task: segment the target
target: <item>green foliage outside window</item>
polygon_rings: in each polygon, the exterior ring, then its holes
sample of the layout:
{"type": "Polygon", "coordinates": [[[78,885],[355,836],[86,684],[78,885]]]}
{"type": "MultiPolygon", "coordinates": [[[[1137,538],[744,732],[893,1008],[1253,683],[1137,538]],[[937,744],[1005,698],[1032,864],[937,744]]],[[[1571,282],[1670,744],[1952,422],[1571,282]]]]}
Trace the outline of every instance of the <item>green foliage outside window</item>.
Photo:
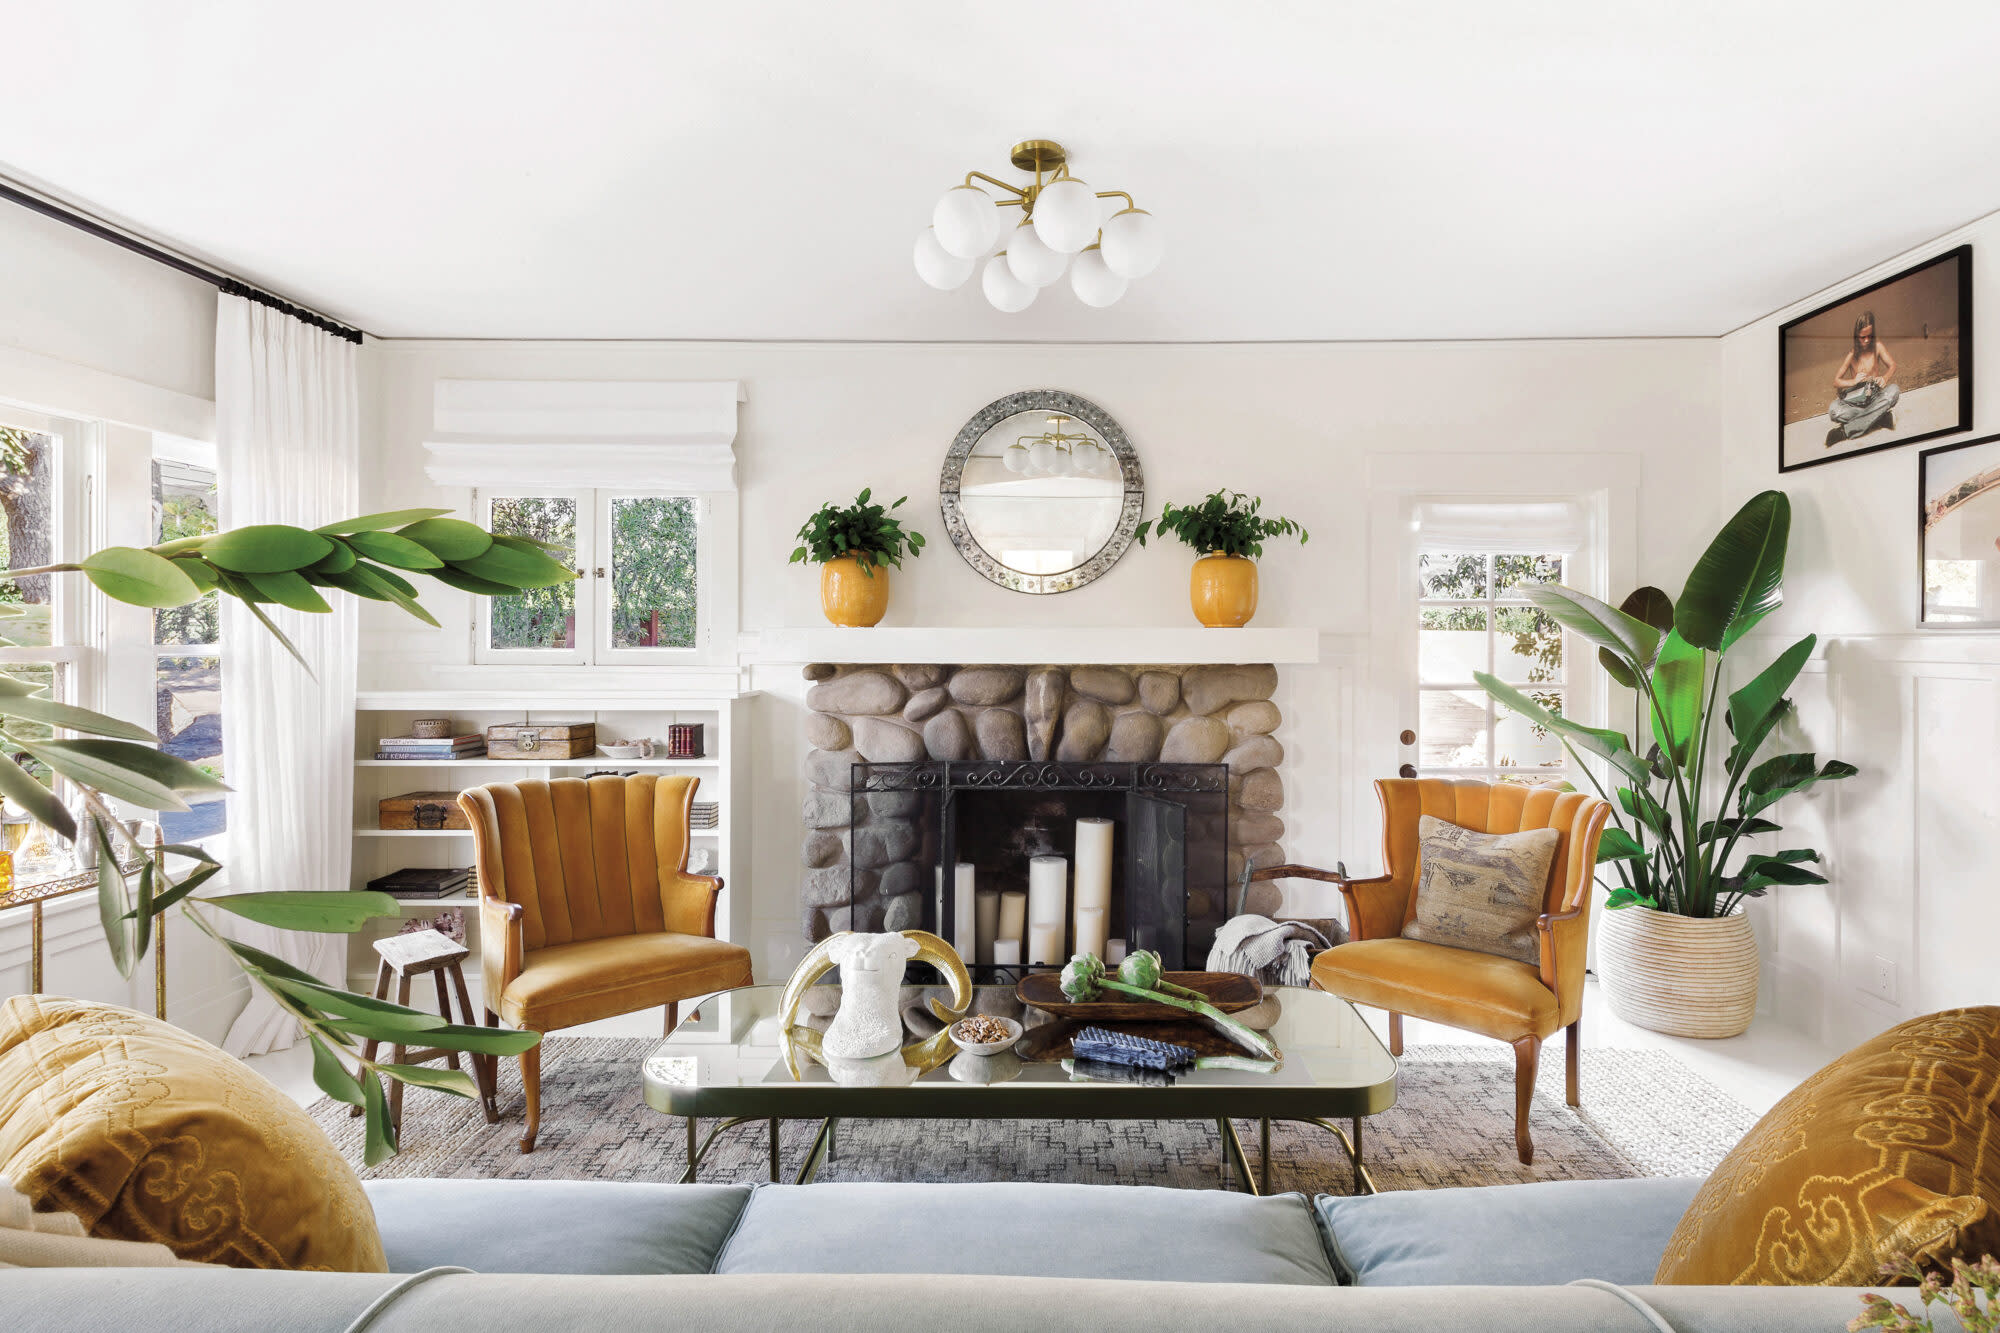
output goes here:
{"type": "MultiPolygon", "coordinates": [[[[559,585],[529,589],[517,595],[491,597],[489,643],[495,648],[568,648],[574,645],[575,583],[567,581],[559,585]]],[[[554,558],[576,566],[577,501],[571,497],[505,497],[492,500],[490,530],[548,545],[554,558]]]]}

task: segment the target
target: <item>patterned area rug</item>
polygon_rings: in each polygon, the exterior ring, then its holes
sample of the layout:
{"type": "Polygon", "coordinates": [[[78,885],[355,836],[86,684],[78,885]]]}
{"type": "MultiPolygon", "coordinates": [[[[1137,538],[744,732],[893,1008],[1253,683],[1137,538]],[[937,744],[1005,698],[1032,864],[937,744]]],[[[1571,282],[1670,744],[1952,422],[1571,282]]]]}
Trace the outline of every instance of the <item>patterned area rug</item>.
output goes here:
{"type": "MultiPolygon", "coordinates": [[[[1543,1063],[1531,1120],[1536,1164],[1524,1168],[1514,1153],[1512,1055],[1505,1047],[1411,1047],[1402,1061],[1398,1104],[1364,1122],[1364,1159],[1382,1190],[1663,1175],[1706,1175],[1757,1118],[1659,1050],[1585,1050],[1581,1111],[1564,1106],[1560,1046],[1543,1063]]],[[[544,1041],[542,1127],[534,1154],[518,1153],[524,1103],[514,1061],[502,1062],[499,1125],[487,1125],[474,1102],[407,1089],[401,1153],[379,1169],[362,1166],[362,1126],[342,1105],[322,1098],[309,1111],[364,1177],[570,1178],[673,1182],[685,1167],[685,1122],[651,1111],[640,1098],[638,1066],[654,1040],[553,1037],[544,1041]]],[[[849,1120],[840,1125],[837,1157],[818,1174],[824,1180],[972,1181],[1017,1180],[1217,1188],[1221,1137],[1208,1122],[1106,1121],[849,1120]]],[[[1272,1128],[1272,1189],[1341,1194],[1352,1191],[1345,1155],[1331,1136],[1313,1127],[1281,1123],[1272,1128]]],[[[761,1124],[726,1130],[702,1160],[703,1181],[758,1181],[768,1178],[767,1139],[761,1124]]],[[[786,1122],[781,1133],[782,1178],[789,1181],[808,1152],[817,1122],[786,1122]]],[[[1255,1164],[1255,1123],[1236,1125],[1255,1164]]]]}

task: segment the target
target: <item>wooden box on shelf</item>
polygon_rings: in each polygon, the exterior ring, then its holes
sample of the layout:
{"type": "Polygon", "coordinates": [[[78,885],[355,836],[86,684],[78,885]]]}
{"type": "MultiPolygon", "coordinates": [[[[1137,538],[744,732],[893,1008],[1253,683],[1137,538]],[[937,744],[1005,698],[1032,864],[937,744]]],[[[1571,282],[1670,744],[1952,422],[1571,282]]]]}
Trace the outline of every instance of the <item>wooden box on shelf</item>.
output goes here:
{"type": "Polygon", "coordinates": [[[469,827],[467,819],[457,803],[457,791],[418,791],[385,798],[379,802],[378,826],[385,830],[463,830],[469,827]]]}
{"type": "Polygon", "coordinates": [[[597,744],[596,723],[590,722],[565,724],[496,724],[487,728],[487,755],[491,758],[513,758],[529,760],[544,760],[582,758],[594,754],[597,744]]]}

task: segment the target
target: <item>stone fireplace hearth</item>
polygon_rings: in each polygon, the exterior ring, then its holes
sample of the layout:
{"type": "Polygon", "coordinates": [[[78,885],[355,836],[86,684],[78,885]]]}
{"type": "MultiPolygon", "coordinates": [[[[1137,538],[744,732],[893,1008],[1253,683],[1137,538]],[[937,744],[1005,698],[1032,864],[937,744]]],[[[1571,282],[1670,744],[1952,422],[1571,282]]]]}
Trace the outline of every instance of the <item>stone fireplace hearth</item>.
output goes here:
{"type": "Polygon", "coordinates": [[[1274,665],[1144,666],[842,665],[808,664],[806,777],[810,786],[803,807],[802,932],[812,942],[841,929],[898,930],[917,926],[934,871],[902,821],[869,819],[867,804],[850,800],[851,765],[973,760],[1204,764],[1228,766],[1228,883],[1234,884],[1244,864],[1282,863],[1283,749],[1274,734],[1283,719],[1273,701],[1278,675],[1274,665]]]}

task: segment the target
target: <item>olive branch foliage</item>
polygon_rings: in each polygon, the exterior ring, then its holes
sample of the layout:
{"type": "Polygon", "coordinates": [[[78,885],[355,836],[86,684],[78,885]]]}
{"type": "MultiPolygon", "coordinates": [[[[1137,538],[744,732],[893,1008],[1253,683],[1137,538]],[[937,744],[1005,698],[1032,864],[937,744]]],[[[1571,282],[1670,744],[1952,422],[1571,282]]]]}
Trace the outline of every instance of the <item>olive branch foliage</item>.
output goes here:
{"type": "Polygon", "coordinates": [[[1262,499],[1231,491],[1211,492],[1200,504],[1181,506],[1164,503],[1159,517],[1140,522],[1135,535],[1142,548],[1155,530],[1162,536],[1172,535],[1204,556],[1212,553],[1261,559],[1265,539],[1296,535],[1302,545],[1310,538],[1305,527],[1288,518],[1261,515],[1262,499]]]}
{"type": "Polygon", "coordinates": [[[900,567],[905,548],[912,559],[920,555],[925,542],[924,535],[913,529],[907,530],[890,513],[907,502],[907,495],[886,506],[871,501],[871,489],[862,489],[852,505],[843,507],[826,502],[799,530],[795,538],[802,543],[791,555],[788,563],[825,563],[851,554],[864,574],[872,579],[875,567],[884,564],[900,567]]]}
{"type": "MultiPolygon", "coordinates": [[[[108,798],[153,811],[188,811],[186,796],[228,790],[215,776],[158,748],[154,733],[114,717],[55,701],[33,682],[0,672],[0,792],[64,839],[94,841],[101,922],[114,962],[126,978],[149,949],[157,917],[173,906],[233,958],[246,975],[301,1025],[312,1046],[315,1082],[328,1096],[364,1110],[367,1162],[378,1165],[397,1151],[382,1079],[474,1097],[477,1086],[463,1072],[363,1058],[359,1042],[435,1046],[485,1060],[522,1053],[541,1039],[535,1032],[449,1023],[438,1015],[346,991],[257,948],[227,938],[209,913],[219,911],[280,929],[344,934],[399,911],[396,899],[382,893],[289,888],[197,895],[223,868],[205,849],[177,843],[160,849],[192,868],[171,872],[112,810],[108,798]],[[55,792],[32,777],[16,755],[38,762],[78,787],[88,822],[83,829],[55,792]],[[44,728],[81,734],[76,738],[51,737],[44,728]]],[[[79,561],[6,571],[8,576],[79,573],[112,600],[146,608],[180,608],[216,591],[239,600],[310,674],[310,666],[265,610],[273,604],[308,613],[330,613],[329,591],[394,605],[434,627],[439,623],[417,602],[416,576],[479,596],[506,597],[571,581],[577,575],[533,539],[490,532],[440,509],[412,509],[368,515],[311,530],[271,523],[170,540],[148,547],[107,547],[79,561]]]]}

